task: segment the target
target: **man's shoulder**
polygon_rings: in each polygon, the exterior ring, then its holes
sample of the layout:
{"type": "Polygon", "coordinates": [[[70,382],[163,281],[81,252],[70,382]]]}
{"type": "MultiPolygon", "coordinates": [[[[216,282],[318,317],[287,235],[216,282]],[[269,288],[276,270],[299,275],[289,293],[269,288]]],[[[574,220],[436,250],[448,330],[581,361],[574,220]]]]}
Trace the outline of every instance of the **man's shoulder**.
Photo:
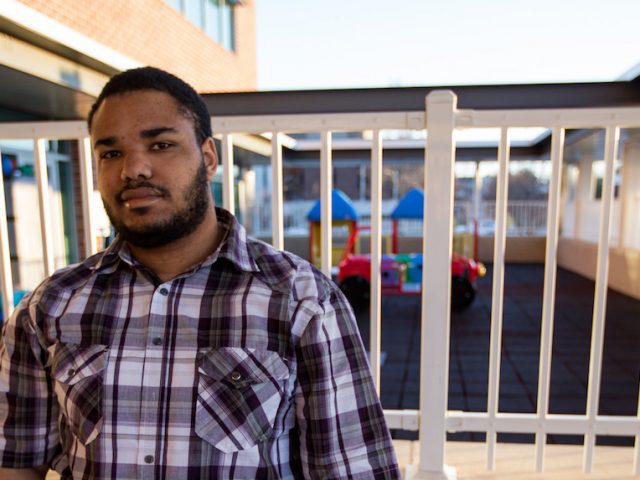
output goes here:
{"type": "Polygon", "coordinates": [[[71,291],[86,283],[89,278],[96,274],[97,267],[100,263],[103,257],[104,251],[91,256],[81,262],[68,265],[57,270],[47,278],[36,288],[35,292],[41,295],[45,292],[58,293],[65,291],[71,291]]]}
{"type": "Polygon", "coordinates": [[[284,250],[279,250],[267,243],[258,239],[247,237],[247,247],[249,252],[259,269],[258,276],[273,289],[288,292],[293,292],[296,297],[303,298],[314,297],[321,301],[329,296],[335,285],[313,265],[308,261],[291,252],[284,250]]]}

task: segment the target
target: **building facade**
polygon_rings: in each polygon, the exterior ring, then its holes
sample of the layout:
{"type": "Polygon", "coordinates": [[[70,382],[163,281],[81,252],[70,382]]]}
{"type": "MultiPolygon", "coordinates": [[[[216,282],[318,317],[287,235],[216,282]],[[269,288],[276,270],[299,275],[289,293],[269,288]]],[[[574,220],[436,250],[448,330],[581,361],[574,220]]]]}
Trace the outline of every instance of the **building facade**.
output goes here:
{"type": "MultiPolygon", "coordinates": [[[[84,119],[100,91],[109,78],[120,71],[146,65],[156,66],[182,77],[201,93],[254,91],[256,87],[255,0],[86,0],[3,0],[0,4],[0,122],[16,122],[84,119]]],[[[3,183],[7,208],[8,231],[14,283],[17,289],[32,289],[43,276],[38,210],[35,139],[5,139],[1,141],[3,183]]],[[[79,148],[76,139],[57,139],[44,142],[50,198],[50,212],[56,226],[52,241],[54,262],[56,267],[80,260],[85,250],[80,189],[79,148]]],[[[95,198],[94,217],[104,219],[103,231],[109,227],[101,211],[100,200],[95,198]]]]}

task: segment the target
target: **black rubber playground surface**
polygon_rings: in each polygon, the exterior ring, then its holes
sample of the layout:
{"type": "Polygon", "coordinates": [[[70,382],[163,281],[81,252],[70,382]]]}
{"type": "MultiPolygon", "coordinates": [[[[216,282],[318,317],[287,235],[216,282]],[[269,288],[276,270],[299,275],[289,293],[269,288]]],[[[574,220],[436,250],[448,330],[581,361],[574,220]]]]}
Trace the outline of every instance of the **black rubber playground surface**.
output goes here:
{"type": "MultiPolygon", "coordinates": [[[[499,406],[499,412],[536,412],[544,266],[512,264],[506,266],[499,406]]],[[[585,414],[586,405],[594,289],[594,281],[559,268],[557,281],[549,413],[585,414]]],[[[487,275],[478,281],[478,293],[474,302],[466,311],[452,314],[448,406],[450,410],[486,411],[487,397],[492,279],[492,267],[488,265],[487,275]]],[[[640,375],[640,301],[610,290],[608,296],[599,413],[607,415],[637,415],[638,390],[640,375]]],[[[384,296],[382,304],[382,350],[385,355],[381,373],[381,398],[384,409],[417,409],[419,405],[420,338],[420,297],[384,296]]],[[[369,314],[367,309],[356,312],[365,345],[369,342],[369,314]]],[[[484,433],[463,433],[449,434],[450,439],[484,441],[484,433]]],[[[632,438],[598,437],[598,444],[632,444],[632,438]]],[[[582,443],[581,436],[549,436],[551,443],[582,443]]],[[[499,435],[499,441],[533,441],[533,435],[499,435]]],[[[418,438],[414,432],[393,432],[395,438],[418,438]]]]}

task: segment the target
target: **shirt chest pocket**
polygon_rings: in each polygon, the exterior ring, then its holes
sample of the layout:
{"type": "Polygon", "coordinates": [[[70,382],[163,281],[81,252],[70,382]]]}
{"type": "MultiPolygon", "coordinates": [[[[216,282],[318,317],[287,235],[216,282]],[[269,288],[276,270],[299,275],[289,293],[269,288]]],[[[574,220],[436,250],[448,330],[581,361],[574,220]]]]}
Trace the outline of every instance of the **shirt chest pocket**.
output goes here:
{"type": "Polygon", "coordinates": [[[277,352],[227,347],[204,352],[199,359],[198,370],[198,389],[195,432],[202,438],[223,452],[228,453],[246,449],[266,440],[272,431],[275,418],[282,400],[285,381],[289,378],[289,369],[277,352]]]}
{"type": "Polygon", "coordinates": [[[53,348],[53,354],[51,358],[51,374],[55,381],[55,391],[61,411],[71,432],[85,445],[93,441],[101,431],[103,421],[102,406],[102,389],[105,369],[109,351],[107,346],[101,345],[82,346],[75,344],[56,344],[53,348]]]}

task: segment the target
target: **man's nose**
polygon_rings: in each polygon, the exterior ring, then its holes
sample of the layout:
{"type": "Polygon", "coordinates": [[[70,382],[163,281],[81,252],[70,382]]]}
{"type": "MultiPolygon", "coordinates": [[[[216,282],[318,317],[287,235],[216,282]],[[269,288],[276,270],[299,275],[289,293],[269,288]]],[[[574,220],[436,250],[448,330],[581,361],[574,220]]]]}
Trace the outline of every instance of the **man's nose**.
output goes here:
{"type": "Polygon", "coordinates": [[[142,152],[129,152],[123,159],[121,174],[121,178],[123,181],[132,180],[136,180],[142,178],[146,179],[151,178],[152,174],[150,159],[142,152]]]}

